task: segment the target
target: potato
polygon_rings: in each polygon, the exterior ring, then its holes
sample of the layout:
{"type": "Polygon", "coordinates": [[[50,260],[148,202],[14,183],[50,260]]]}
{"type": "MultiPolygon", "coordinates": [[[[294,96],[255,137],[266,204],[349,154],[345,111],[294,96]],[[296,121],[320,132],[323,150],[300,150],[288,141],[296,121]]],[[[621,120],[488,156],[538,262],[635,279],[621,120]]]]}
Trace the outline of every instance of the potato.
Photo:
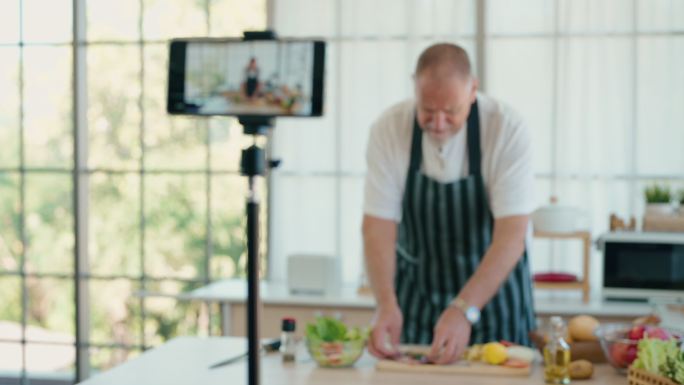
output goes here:
{"type": "Polygon", "coordinates": [[[569,372],[571,379],[575,380],[588,379],[592,377],[593,373],[593,367],[592,363],[586,360],[577,360],[569,363],[569,372]]]}
{"type": "Polygon", "coordinates": [[[596,341],[597,337],[594,335],[594,331],[599,325],[599,321],[593,317],[586,315],[582,315],[571,318],[568,324],[568,330],[570,335],[573,340],[578,341],[596,341]]]}

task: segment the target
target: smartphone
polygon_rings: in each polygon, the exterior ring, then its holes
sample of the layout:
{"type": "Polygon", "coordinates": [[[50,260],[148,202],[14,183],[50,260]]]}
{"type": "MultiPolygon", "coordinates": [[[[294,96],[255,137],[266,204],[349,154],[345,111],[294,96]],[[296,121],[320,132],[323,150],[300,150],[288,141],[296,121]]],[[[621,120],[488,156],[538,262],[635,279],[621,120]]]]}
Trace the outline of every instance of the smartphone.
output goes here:
{"type": "Polygon", "coordinates": [[[172,39],[169,46],[169,60],[167,106],[168,113],[186,115],[222,115],[246,117],[265,117],[294,116],[298,117],[321,116],[323,112],[325,41],[299,39],[253,40],[207,38],[172,39]]]}

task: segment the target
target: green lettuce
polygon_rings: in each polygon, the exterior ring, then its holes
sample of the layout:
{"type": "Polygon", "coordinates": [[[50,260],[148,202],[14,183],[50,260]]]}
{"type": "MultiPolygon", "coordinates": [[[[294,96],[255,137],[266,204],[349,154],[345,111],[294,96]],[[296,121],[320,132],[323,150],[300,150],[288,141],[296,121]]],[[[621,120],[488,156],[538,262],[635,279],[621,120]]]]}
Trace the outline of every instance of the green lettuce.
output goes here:
{"type": "Polygon", "coordinates": [[[680,384],[684,384],[684,350],[673,350],[668,356],[665,363],[661,369],[665,376],[680,384]]]}
{"type": "Polygon", "coordinates": [[[365,340],[368,335],[368,331],[357,327],[349,328],[342,322],[334,318],[328,317],[317,317],[314,323],[306,325],[306,336],[309,340],[314,341],[329,342],[365,340]]]}
{"type": "Polygon", "coordinates": [[[657,339],[652,339],[646,338],[639,341],[638,346],[638,355],[636,360],[634,361],[633,366],[638,369],[642,369],[659,375],[667,377],[681,384],[684,384],[684,353],[681,349],[676,339],[672,339],[665,341],[657,339]]]}

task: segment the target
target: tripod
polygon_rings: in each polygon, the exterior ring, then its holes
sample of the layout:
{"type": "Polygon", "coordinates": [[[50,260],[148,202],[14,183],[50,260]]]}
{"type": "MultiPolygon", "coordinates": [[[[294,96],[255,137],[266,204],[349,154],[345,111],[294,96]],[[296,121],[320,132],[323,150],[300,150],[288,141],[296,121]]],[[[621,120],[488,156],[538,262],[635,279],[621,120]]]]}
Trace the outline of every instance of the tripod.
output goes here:
{"type": "MultiPolygon", "coordinates": [[[[239,122],[243,125],[244,133],[255,137],[255,143],[242,151],[241,164],[241,174],[248,177],[248,183],[249,189],[246,203],[247,225],[247,314],[248,358],[248,385],[260,385],[260,359],[259,354],[260,350],[259,333],[259,275],[259,198],[255,187],[256,176],[265,175],[266,167],[266,160],[264,150],[256,145],[256,139],[257,135],[265,135],[273,125],[273,118],[255,117],[239,117],[239,122]]],[[[270,161],[269,166],[274,167],[278,166],[279,161],[270,161]]]]}

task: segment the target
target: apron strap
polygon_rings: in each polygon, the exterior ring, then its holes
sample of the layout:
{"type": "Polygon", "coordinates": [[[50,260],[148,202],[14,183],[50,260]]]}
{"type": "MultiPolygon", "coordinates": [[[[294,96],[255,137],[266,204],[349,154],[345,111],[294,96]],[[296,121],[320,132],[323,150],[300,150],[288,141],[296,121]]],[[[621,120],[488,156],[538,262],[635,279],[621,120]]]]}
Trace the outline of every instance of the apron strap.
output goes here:
{"type": "Polygon", "coordinates": [[[418,123],[417,118],[417,111],[414,119],[411,149],[409,171],[410,175],[412,171],[417,172],[419,171],[422,158],[422,134],[423,132],[418,123]]]}
{"type": "Polygon", "coordinates": [[[477,99],[471,106],[471,110],[467,119],[467,139],[469,167],[469,175],[479,176],[481,173],[481,146],[480,141],[479,118],[477,99]]]}

